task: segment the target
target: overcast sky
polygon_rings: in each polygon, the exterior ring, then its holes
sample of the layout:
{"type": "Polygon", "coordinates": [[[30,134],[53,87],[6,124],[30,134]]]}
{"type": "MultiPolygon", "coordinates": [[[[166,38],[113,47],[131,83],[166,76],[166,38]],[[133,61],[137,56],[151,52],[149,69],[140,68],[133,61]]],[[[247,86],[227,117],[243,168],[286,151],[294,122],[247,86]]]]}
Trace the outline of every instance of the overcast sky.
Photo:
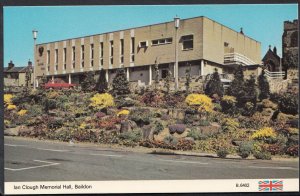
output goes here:
{"type": "Polygon", "coordinates": [[[262,43],[262,58],[268,48],[268,45],[277,46],[278,52],[281,56],[281,39],[283,31],[283,22],[287,20],[291,21],[297,18],[298,14],[296,4],[287,4],[283,5],[200,5],[162,6],[73,6],[65,7],[61,6],[47,7],[4,7],[4,67],[11,59],[18,66],[26,66],[28,59],[33,59],[33,46],[32,29],[38,30],[38,34],[37,43],[41,43],[107,32],[129,28],[164,22],[171,21],[176,15],[181,18],[187,18],[199,16],[206,16],[237,31],[242,27],[245,34],[250,37],[262,43]]]}

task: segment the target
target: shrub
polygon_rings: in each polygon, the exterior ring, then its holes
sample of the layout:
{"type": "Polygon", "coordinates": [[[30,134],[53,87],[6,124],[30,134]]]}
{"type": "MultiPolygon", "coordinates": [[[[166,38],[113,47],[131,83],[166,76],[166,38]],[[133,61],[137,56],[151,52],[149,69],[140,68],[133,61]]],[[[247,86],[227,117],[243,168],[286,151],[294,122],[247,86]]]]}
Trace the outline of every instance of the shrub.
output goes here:
{"type": "Polygon", "coordinates": [[[107,93],[99,94],[98,93],[96,94],[91,98],[90,99],[91,102],[89,106],[93,108],[94,110],[98,110],[109,107],[114,106],[114,99],[111,95],[107,93]]]}
{"type": "Polygon", "coordinates": [[[20,116],[24,116],[27,112],[28,111],[23,109],[19,111],[18,114],[20,116]]]}
{"type": "Polygon", "coordinates": [[[260,90],[259,95],[259,99],[261,100],[269,98],[270,94],[270,90],[268,81],[266,77],[265,76],[265,72],[263,69],[262,71],[258,78],[258,82],[259,92],[260,90]]]}
{"type": "Polygon", "coordinates": [[[202,140],[207,138],[208,137],[202,134],[201,133],[201,132],[194,129],[192,129],[192,130],[188,132],[187,137],[190,137],[194,139],[195,140],[202,140]]]}
{"type": "Polygon", "coordinates": [[[55,99],[59,97],[60,96],[58,92],[56,91],[52,91],[48,92],[46,96],[47,96],[48,99],[55,99]]]}
{"type": "Polygon", "coordinates": [[[222,127],[223,131],[232,132],[237,131],[240,125],[239,126],[239,122],[232,118],[225,118],[222,124],[222,127]]]}
{"type": "Polygon", "coordinates": [[[47,127],[50,129],[54,129],[54,130],[62,127],[63,126],[63,122],[62,119],[53,119],[49,120],[49,122],[47,123],[47,127]]]}
{"type": "Polygon", "coordinates": [[[156,121],[153,123],[154,127],[154,134],[159,134],[164,128],[164,126],[162,125],[163,124],[158,121],[156,121]]]}
{"type": "Polygon", "coordinates": [[[175,139],[175,137],[171,135],[167,135],[164,139],[164,141],[163,139],[164,143],[168,144],[177,145],[178,141],[176,137],[175,139]]]}
{"type": "Polygon", "coordinates": [[[94,72],[85,72],[83,76],[82,81],[80,84],[81,85],[81,89],[85,92],[89,92],[95,89],[95,77],[94,79],[95,75],[94,72]]]}
{"type": "Polygon", "coordinates": [[[125,132],[120,134],[119,137],[120,139],[124,140],[128,140],[134,142],[138,142],[142,139],[142,135],[141,131],[137,130],[135,130],[131,132],[125,132]]]}
{"type": "Polygon", "coordinates": [[[253,143],[248,141],[246,142],[242,142],[239,147],[238,150],[239,157],[240,155],[243,159],[248,157],[251,153],[253,149],[253,143]]]}
{"type": "Polygon", "coordinates": [[[265,141],[269,139],[275,139],[275,138],[277,135],[275,131],[274,132],[273,128],[269,127],[265,127],[261,129],[260,129],[254,133],[252,134],[251,138],[254,139],[263,140],[265,141]]]}
{"type": "Polygon", "coordinates": [[[186,97],[185,102],[190,106],[196,106],[200,107],[198,109],[199,111],[210,112],[213,110],[213,104],[211,98],[203,94],[190,94],[186,97]]]}
{"type": "Polygon", "coordinates": [[[184,124],[176,124],[172,125],[169,125],[168,129],[169,127],[169,132],[172,134],[176,133],[175,132],[179,134],[181,134],[185,131],[186,127],[184,124]]]}
{"type": "Polygon", "coordinates": [[[11,94],[4,94],[4,103],[8,105],[11,105],[12,103],[12,98],[15,97],[11,94]]]}
{"type": "Polygon", "coordinates": [[[218,71],[216,68],[215,71],[212,75],[211,79],[208,82],[205,88],[205,94],[211,97],[212,95],[216,94],[221,97],[223,96],[224,92],[223,84],[221,82],[220,77],[218,73],[218,71]]]}
{"type": "Polygon", "coordinates": [[[149,110],[145,109],[135,109],[131,111],[128,117],[131,120],[137,123],[137,125],[141,126],[150,124],[150,120],[151,114],[149,110]]]}
{"type": "Polygon", "coordinates": [[[126,77],[125,70],[123,69],[119,69],[118,68],[117,73],[113,80],[112,84],[113,90],[113,94],[116,95],[123,95],[128,94],[130,93],[129,84],[129,83],[126,77]]]}
{"type": "Polygon", "coordinates": [[[123,110],[119,112],[118,111],[117,116],[124,115],[129,115],[130,111],[128,110],[123,110]]]}
{"type": "Polygon", "coordinates": [[[229,153],[227,149],[225,148],[219,148],[221,149],[217,150],[217,156],[221,158],[226,158],[226,157],[229,153]]]}
{"type": "Polygon", "coordinates": [[[52,99],[47,99],[45,104],[45,108],[46,106],[49,107],[44,109],[47,111],[47,109],[50,110],[56,109],[57,108],[57,104],[56,100],[52,99]]]}
{"type": "Polygon", "coordinates": [[[235,97],[234,96],[230,96],[226,95],[221,99],[221,103],[220,103],[222,108],[222,112],[230,114],[234,114],[236,111],[235,109],[236,105],[235,107],[236,102],[237,102],[235,97]]]}
{"type": "Polygon", "coordinates": [[[95,90],[99,92],[97,93],[104,93],[106,92],[108,88],[108,84],[106,78],[105,71],[106,70],[102,69],[101,68],[98,80],[95,88],[97,89],[95,90]]]}
{"type": "Polygon", "coordinates": [[[284,95],[280,98],[279,105],[279,110],[283,112],[283,113],[295,115],[298,114],[298,99],[297,94],[288,93],[284,95]]]}
{"type": "Polygon", "coordinates": [[[243,109],[242,114],[245,116],[252,116],[256,111],[255,105],[251,102],[246,102],[246,103],[243,109]]]}
{"type": "Polygon", "coordinates": [[[8,105],[7,108],[9,110],[15,110],[17,108],[16,105],[10,104],[12,105],[8,105]]]}
{"type": "Polygon", "coordinates": [[[299,145],[292,145],[294,146],[289,146],[291,147],[287,148],[286,153],[287,154],[291,156],[298,156],[299,154],[299,145]]]}
{"type": "Polygon", "coordinates": [[[257,159],[267,160],[271,160],[271,154],[268,152],[263,151],[261,152],[257,152],[252,155],[257,159]]]}

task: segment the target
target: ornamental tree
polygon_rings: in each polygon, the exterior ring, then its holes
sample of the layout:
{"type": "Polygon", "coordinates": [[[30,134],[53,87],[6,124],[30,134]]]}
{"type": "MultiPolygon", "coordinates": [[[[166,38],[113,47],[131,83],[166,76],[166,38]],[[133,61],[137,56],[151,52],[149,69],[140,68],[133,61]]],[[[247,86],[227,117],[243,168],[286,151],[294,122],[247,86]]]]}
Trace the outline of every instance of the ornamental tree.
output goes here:
{"type": "Polygon", "coordinates": [[[98,93],[105,93],[107,91],[108,87],[108,85],[105,74],[105,70],[101,69],[100,72],[98,80],[96,86],[96,91],[98,91],[98,93]]]}
{"type": "Polygon", "coordinates": [[[266,77],[265,78],[265,73],[263,69],[262,71],[258,78],[259,95],[259,99],[261,100],[269,98],[270,94],[269,82],[268,81],[266,77]]]}
{"type": "Polygon", "coordinates": [[[126,77],[125,70],[123,69],[119,69],[117,72],[116,76],[114,77],[112,85],[113,89],[113,94],[116,95],[125,95],[130,93],[129,84],[126,77]]]}
{"type": "Polygon", "coordinates": [[[205,94],[211,97],[214,94],[216,94],[220,96],[221,97],[223,96],[224,92],[223,84],[222,83],[220,79],[220,77],[218,73],[218,71],[216,68],[215,71],[212,75],[211,79],[208,82],[205,89],[205,94]]]}

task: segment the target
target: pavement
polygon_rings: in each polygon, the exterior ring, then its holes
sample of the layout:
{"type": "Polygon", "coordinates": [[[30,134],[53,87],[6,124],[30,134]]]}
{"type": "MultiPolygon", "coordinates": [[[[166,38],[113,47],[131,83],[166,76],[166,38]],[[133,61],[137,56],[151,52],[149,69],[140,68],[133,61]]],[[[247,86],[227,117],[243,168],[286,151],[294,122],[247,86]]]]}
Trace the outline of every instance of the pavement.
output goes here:
{"type": "Polygon", "coordinates": [[[72,144],[64,142],[38,140],[34,139],[15,137],[5,137],[4,141],[5,159],[5,182],[32,181],[96,181],[119,180],[181,180],[204,179],[255,179],[278,178],[298,178],[299,168],[299,163],[298,159],[284,160],[244,160],[236,158],[223,159],[210,156],[202,156],[198,154],[179,153],[175,154],[169,153],[161,153],[139,152],[129,151],[125,149],[110,148],[78,143],[72,144]]]}

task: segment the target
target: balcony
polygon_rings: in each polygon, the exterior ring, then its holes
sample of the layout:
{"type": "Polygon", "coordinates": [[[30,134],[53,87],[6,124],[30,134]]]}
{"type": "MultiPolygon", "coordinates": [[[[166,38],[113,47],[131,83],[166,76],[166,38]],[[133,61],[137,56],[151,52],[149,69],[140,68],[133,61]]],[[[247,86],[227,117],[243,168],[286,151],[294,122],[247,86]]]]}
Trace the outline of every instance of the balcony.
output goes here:
{"type": "Polygon", "coordinates": [[[256,63],[247,57],[239,53],[226,53],[224,56],[224,65],[240,64],[245,65],[251,65],[256,64],[256,63]]]}

